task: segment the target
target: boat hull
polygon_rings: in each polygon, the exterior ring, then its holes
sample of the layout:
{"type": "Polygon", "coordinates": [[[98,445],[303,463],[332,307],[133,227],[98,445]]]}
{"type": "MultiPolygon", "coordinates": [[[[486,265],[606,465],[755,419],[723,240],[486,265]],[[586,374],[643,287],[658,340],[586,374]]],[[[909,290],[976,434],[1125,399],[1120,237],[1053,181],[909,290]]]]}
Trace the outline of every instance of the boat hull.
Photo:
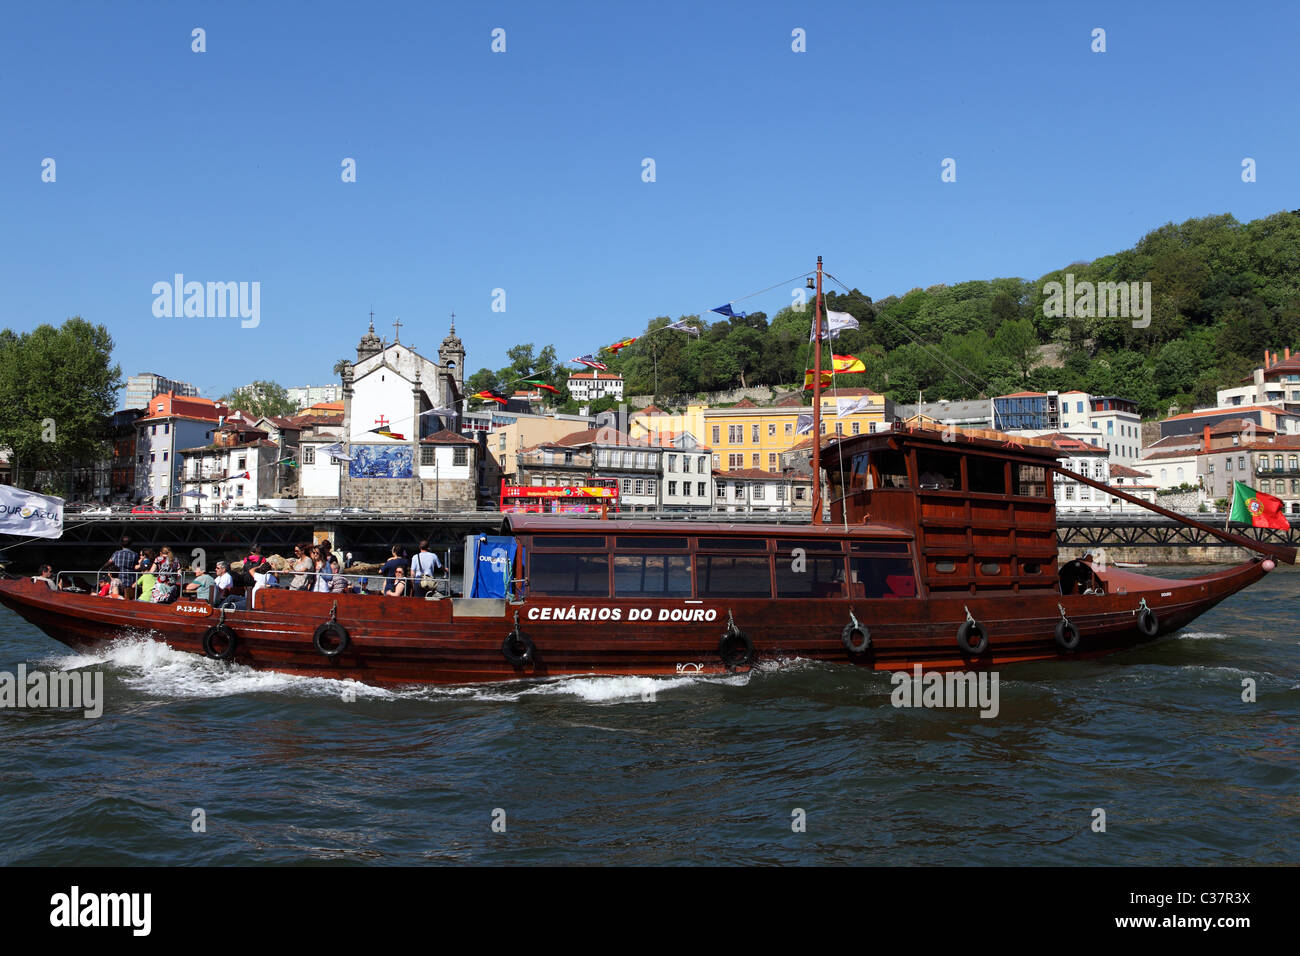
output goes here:
{"type": "Polygon", "coordinates": [[[656,599],[645,600],[534,598],[518,603],[404,599],[281,591],[260,591],[258,610],[222,612],[194,602],[158,605],[55,592],[30,580],[0,581],[0,601],[52,637],[73,648],[93,650],[123,638],[147,637],[184,652],[204,654],[204,632],[221,622],[236,635],[232,661],[255,668],[389,685],[480,682],[579,675],[721,674],[736,669],[723,663],[720,646],[730,618],[754,645],[754,663],[794,659],[838,662],[879,670],[963,670],[996,668],[1011,664],[1093,657],[1125,649],[1178,629],[1264,575],[1272,564],[1257,560],[1210,576],[1181,580],[1161,579],[1113,569],[1098,572],[1109,593],[1088,595],[1020,594],[1013,603],[1004,596],[855,600],[656,599]],[[348,648],[334,657],[325,656],[313,639],[318,627],[332,619],[348,631],[348,648]],[[989,646],[980,654],[965,653],[958,645],[957,631],[970,616],[986,633],[989,646]],[[510,664],[502,645],[517,628],[536,648],[528,664],[510,664]],[[852,654],[842,634],[854,618],[870,632],[868,650],[852,654]],[[1067,652],[1057,642],[1055,632],[1063,614],[1080,633],[1078,647],[1067,652]],[[1155,613],[1155,634],[1144,633],[1138,622],[1143,603],[1155,613]]]}

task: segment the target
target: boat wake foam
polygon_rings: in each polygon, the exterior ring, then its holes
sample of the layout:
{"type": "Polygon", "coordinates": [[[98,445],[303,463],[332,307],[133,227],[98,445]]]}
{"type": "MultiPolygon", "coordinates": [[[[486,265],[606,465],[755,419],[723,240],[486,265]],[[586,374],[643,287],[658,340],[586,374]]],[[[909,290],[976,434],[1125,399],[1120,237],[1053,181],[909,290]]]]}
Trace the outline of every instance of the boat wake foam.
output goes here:
{"type": "Polygon", "coordinates": [[[173,649],[144,635],[127,635],[92,652],[57,654],[41,659],[42,667],[67,671],[91,667],[111,669],[122,685],[149,696],[178,699],[213,698],[259,693],[271,693],[338,698],[346,688],[358,699],[419,700],[467,700],[489,702],[510,702],[539,697],[565,696],[592,703],[653,701],[658,694],[688,686],[705,683],[744,686],[751,675],[655,677],[629,676],[572,676],[528,683],[469,685],[425,685],[402,688],[378,687],[350,680],[292,675],[221,662],[173,649]]]}

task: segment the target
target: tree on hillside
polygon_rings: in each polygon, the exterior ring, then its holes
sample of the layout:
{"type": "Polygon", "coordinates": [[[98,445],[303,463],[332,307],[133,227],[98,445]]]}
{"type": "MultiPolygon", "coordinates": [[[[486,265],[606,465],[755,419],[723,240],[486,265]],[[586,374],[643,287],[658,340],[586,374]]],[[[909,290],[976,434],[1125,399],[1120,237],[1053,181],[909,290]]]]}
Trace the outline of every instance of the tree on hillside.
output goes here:
{"type": "Polygon", "coordinates": [[[120,367],[111,362],[113,340],[103,325],[93,325],[78,316],[69,318],[59,329],[45,323],[21,335],[7,329],[0,332],[0,445],[10,449],[14,485],[28,487],[38,471],[62,473],[50,492],[67,489],[66,470],[87,465],[110,454],[108,423],[116,404],[116,391],[122,384],[120,367]]]}
{"type": "Polygon", "coordinates": [[[290,400],[284,387],[272,381],[258,380],[222,396],[221,400],[233,409],[241,410],[254,418],[292,415],[297,409],[296,404],[290,400]]]}
{"type": "Polygon", "coordinates": [[[1028,380],[1029,374],[1037,355],[1039,343],[1032,324],[1029,320],[1017,320],[1003,322],[998,328],[992,340],[992,349],[995,354],[1008,360],[1020,374],[1022,382],[1028,380]]]}

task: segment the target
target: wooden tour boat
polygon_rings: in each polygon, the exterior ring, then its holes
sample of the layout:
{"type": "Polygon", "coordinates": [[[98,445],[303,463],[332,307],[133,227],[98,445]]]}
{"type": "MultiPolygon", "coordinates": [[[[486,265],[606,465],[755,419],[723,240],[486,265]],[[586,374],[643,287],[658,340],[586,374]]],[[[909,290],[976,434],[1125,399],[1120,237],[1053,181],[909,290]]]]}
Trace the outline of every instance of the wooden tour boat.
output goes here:
{"type": "MultiPolygon", "coordinates": [[[[386,598],[377,595],[260,589],[251,610],[223,610],[190,599],[157,605],[56,591],[30,578],[0,581],[0,601],[56,639],[75,647],[94,648],[129,634],[148,634],[174,648],[259,668],[383,684],[456,683],[579,675],[720,674],[786,658],[835,661],[881,670],[963,670],[1106,654],[1177,630],[1273,569],[1277,560],[1294,563],[1296,550],[1210,527],[1058,467],[1053,447],[1004,436],[897,427],[813,447],[813,474],[825,474],[831,521],[824,524],[821,482],[814,482],[812,524],[798,525],[531,516],[506,517],[500,536],[471,538],[466,546],[466,597],[386,598]],[[1243,565],[1200,577],[1170,581],[1082,559],[1059,564],[1053,481],[1062,474],[1261,554],[1243,565]]],[[[820,337],[815,350],[813,435],[820,435],[820,337]]],[[[821,323],[821,259],[815,322],[821,323]]]]}

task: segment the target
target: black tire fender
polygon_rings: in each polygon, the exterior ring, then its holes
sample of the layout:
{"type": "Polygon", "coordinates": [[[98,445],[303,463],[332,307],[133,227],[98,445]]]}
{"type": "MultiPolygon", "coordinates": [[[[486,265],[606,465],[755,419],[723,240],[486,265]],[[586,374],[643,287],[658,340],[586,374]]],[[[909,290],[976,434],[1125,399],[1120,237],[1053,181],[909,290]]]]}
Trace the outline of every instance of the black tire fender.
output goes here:
{"type": "Polygon", "coordinates": [[[1140,632],[1147,637],[1155,637],[1159,629],[1159,624],[1157,616],[1154,610],[1146,606],[1138,612],[1137,623],[1140,632]]]}
{"type": "Polygon", "coordinates": [[[501,651],[507,662],[516,667],[529,665],[534,660],[536,653],[536,646],[530,637],[517,628],[507,635],[501,647],[501,651]]]}
{"type": "Polygon", "coordinates": [[[850,623],[842,630],[842,641],[846,649],[852,654],[863,654],[871,647],[871,640],[869,628],[864,625],[850,623]]]}
{"type": "Polygon", "coordinates": [[[230,627],[222,623],[210,627],[203,633],[202,644],[204,655],[209,658],[224,661],[229,661],[233,659],[237,647],[238,641],[236,634],[230,627]],[[218,641],[225,642],[225,649],[217,653],[215,646],[218,641]]]}
{"type": "Polygon", "coordinates": [[[318,626],[313,635],[313,643],[317,651],[328,658],[335,658],[344,653],[350,647],[350,636],[347,630],[336,621],[331,620],[318,626]],[[326,639],[332,639],[335,643],[333,647],[326,644],[326,639]]]}
{"type": "Polygon", "coordinates": [[[1055,641],[1062,650],[1073,651],[1080,645],[1081,637],[1078,627],[1063,617],[1055,626],[1055,641]]]}
{"type": "Polygon", "coordinates": [[[723,634],[719,644],[718,652],[724,664],[730,672],[742,667],[751,666],[755,657],[755,649],[752,641],[740,628],[730,627],[723,634]],[[738,656],[735,652],[737,644],[741,652],[738,656]]]}
{"type": "Polygon", "coordinates": [[[988,637],[982,626],[973,620],[967,620],[960,625],[957,632],[957,643],[960,649],[969,656],[977,657],[984,653],[988,646],[988,637]]]}

